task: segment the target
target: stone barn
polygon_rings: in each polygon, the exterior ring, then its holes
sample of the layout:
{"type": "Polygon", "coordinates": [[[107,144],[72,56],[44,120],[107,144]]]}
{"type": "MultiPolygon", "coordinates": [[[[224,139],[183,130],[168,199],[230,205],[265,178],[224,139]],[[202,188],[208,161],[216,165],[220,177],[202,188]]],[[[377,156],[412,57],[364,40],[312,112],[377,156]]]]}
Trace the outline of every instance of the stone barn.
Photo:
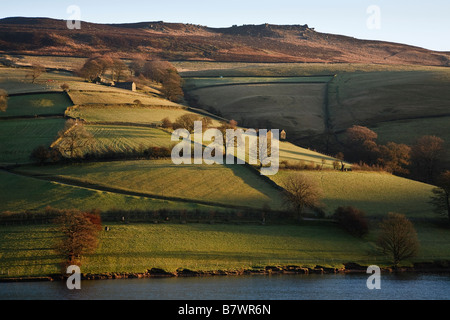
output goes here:
{"type": "Polygon", "coordinates": [[[136,86],[135,82],[116,82],[115,85],[115,87],[128,90],[135,92],[136,90],[136,86]]]}

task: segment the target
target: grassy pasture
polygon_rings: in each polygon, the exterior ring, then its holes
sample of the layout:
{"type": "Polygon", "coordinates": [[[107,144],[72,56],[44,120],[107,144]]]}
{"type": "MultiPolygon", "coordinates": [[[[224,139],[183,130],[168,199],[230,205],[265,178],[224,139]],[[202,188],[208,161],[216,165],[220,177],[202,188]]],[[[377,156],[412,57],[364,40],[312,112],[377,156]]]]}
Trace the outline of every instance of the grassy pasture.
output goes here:
{"type": "Polygon", "coordinates": [[[156,125],[161,123],[161,120],[167,117],[173,122],[179,117],[186,114],[190,114],[192,113],[182,108],[174,107],[159,107],[145,106],[141,107],[135,106],[113,105],[105,106],[91,106],[78,106],[71,108],[67,113],[67,115],[73,118],[78,118],[83,119],[91,123],[100,122],[119,122],[143,124],[156,125]]]}
{"type": "Polygon", "coordinates": [[[8,97],[8,107],[6,112],[0,112],[0,117],[23,116],[29,116],[53,114],[59,114],[63,115],[65,111],[68,107],[73,105],[71,101],[65,93],[46,93],[42,94],[22,95],[8,97]]]}
{"type": "MultiPolygon", "coordinates": [[[[89,256],[81,269],[86,273],[119,272],[141,272],[154,267],[173,272],[180,267],[198,270],[232,270],[278,264],[300,264],[312,266],[319,264],[341,266],[343,262],[356,261],[367,256],[367,252],[372,248],[371,242],[357,241],[334,226],[288,226],[268,226],[202,225],[175,225],[171,224],[157,225],[128,225],[112,224],[110,232],[102,232],[100,248],[95,255],[89,256]]],[[[4,248],[0,268],[4,274],[8,272],[9,276],[40,275],[58,273],[58,258],[50,249],[55,235],[50,226],[3,227],[0,232],[0,246],[4,248]]]]}
{"type": "MultiPolygon", "coordinates": [[[[437,217],[432,211],[432,207],[428,202],[433,186],[399,177],[385,173],[369,172],[313,171],[303,171],[302,173],[314,179],[320,185],[323,190],[323,196],[322,200],[326,207],[326,212],[331,215],[338,206],[353,206],[365,211],[368,216],[377,217],[383,217],[390,212],[396,212],[404,214],[409,218],[425,218],[432,219],[437,217]]],[[[291,171],[281,171],[276,175],[270,178],[281,185],[283,177],[293,172],[291,171]]]]}
{"type": "Polygon", "coordinates": [[[36,147],[41,145],[48,146],[56,139],[58,132],[64,128],[65,120],[63,119],[28,119],[24,120],[5,120],[0,122],[0,163],[25,163],[30,162],[29,158],[31,153],[36,147]]]}
{"type": "MultiPolygon", "coordinates": [[[[354,238],[332,224],[305,223],[301,225],[269,225],[265,226],[247,225],[161,224],[157,225],[147,224],[110,224],[111,231],[101,233],[99,248],[95,254],[87,257],[82,267],[83,273],[130,272],[144,272],[148,269],[159,268],[172,272],[179,268],[208,271],[213,270],[237,270],[252,268],[256,269],[269,265],[299,265],[307,267],[323,266],[328,267],[341,267],[343,263],[354,262],[365,265],[376,264],[380,266],[390,265],[386,257],[375,251],[376,229],[365,239],[354,238]]],[[[51,226],[9,226],[0,228],[0,277],[41,276],[59,272],[59,258],[51,249],[55,235],[51,226]]],[[[412,261],[430,261],[438,259],[449,259],[450,245],[450,234],[445,230],[426,224],[416,224],[421,247],[419,256],[412,261]]],[[[405,266],[411,262],[405,261],[405,266]]]]}
{"type": "Polygon", "coordinates": [[[230,62],[185,61],[172,62],[183,77],[217,77],[221,76],[226,77],[239,77],[264,76],[293,77],[312,76],[351,73],[381,72],[404,71],[429,71],[435,73],[443,73],[448,76],[450,73],[447,68],[439,67],[411,65],[392,65],[372,64],[326,63],[328,64],[318,63],[252,63],[230,62]]]}
{"type": "Polygon", "coordinates": [[[23,168],[19,170],[53,176],[67,177],[83,183],[87,182],[123,190],[161,196],[188,199],[193,201],[200,200],[214,203],[261,208],[267,203],[273,209],[282,209],[281,192],[267,182],[256,173],[241,165],[174,165],[171,160],[143,161],[126,161],[103,163],[96,163],[65,166],[29,167],[23,168]]]}
{"type": "Polygon", "coordinates": [[[100,125],[89,125],[85,128],[94,136],[95,140],[94,145],[83,151],[88,152],[100,152],[109,150],[113,150],[118,152],[130,150],[137,150],[142,147],[170,147],[175,143],[171,141],[171,134],[160,129],[154,128],[147,128],[128,126],[100,125]]]}
{"type": "Polygon", "coordinates": [[[330,84],[329,99],[329,106],[332,126],[334,130],[344,130],[354,124],[367,125],[374,125],[381,122],[444,115],[449,115],[448,102],[450,98],[450,77],[447,70],[443,71],[439,70],[435,72],[420,71],[358,73],[338,75],[330,84]]]}
{"type": "Polygon", "coordinates": [[[211,207],[193,203],[186,203],[126,195],[67,185],[59,183],[41,180],[9,173],[4,171],[0,171],[0,183],[4,187],[0,195],[0,212],[8,211],[17,212],[21,212],[27,210],[41,210],[48,206],[60,209],[69,209],[76,208],[82,210],[87,210],[98,209],[105,211],[113,209],[128,210],[142,210],[171,209],[203,209],[207,210],[211,207]]]}
{"type": "MultiPolygon", "coordinates": [[[[166,106],[179,107],[180,105],[164,99],[156,97],[150,97],[150,96],[137,93],[134,93],[130,91],[119,89],[115,89],[115,91],[70,91],[69,94],[73,101],[75,105],[98,104],[134,104],[134,100],[140,100],[143,105],[166,106]]],[[[96,89],[107,86],[96,85],[96,89]]]]}
{"type": "Polygon", "coordinates": [[[258,129],[258,128],[275,129],[285,130],[290,137],[302,134],[321,133],[325,130],[324,106],[326,91],[326,84],[300,84],[285,83],[281,84],[254,84],[201,88],[188,93],[198,99],[199,104],[205,108],[213,108],[218,111],[226,118],[237,120],[240,126],[258,129]]]}
{"type": "Polygon", "coordinates": [[[263,83],[267,82],[280,83],[314,83],[318,82],[323,83],[329,82],[334,77],[326,76],[317,76],[313,77],[204,77],[206,78],[200,77],[184,78],[184,86],[187,90],[191,90],[200,88],[204,87],[226,85],[236,84],[255,83],[263,83]]]}

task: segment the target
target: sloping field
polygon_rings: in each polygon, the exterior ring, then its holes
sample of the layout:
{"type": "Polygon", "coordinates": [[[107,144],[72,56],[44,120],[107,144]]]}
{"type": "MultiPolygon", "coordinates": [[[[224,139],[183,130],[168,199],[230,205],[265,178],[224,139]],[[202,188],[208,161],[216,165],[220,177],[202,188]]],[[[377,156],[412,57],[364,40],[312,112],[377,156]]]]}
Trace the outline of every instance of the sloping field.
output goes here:
{"type": "Polygon", "coordinates": [[[373,72],[410,71],[425,71],[442,73],[441,72],[447,73],[446,68],[438,67],[414,65],[399,65],[377,64],[343,63],[261,63],[235,62],[221,62],[199,61],[174,61],[173,64],[178,70],[182,76],[187,78],[204,77],[258,77],[286,77],[325,76],[337,74],[373,72]]]}
{"type": "Polygon", "coordinates": [[[171,160],[159,160],[157,161],[126,161],[65,166],[30,167],[20,169],[20,171],[70,178],[76,181],[96,184],[107,187],[112,187],[123,190],[167,197],[172,197],[192,200],[194,202],[199,200],[213,203],[260,208],[267,204],[273,209],[282,209],[281,192],[257,173],[242,165],[174,165],[171,160]]]}
{"type": "Polygon", "coordinates": [[[79,118],[87,121],[91,123],[100,122],[102,123],[107,122],[116,122],[133,123],[155,125],[159,125],[162,119],[167,117],[173,122],[179,117],[186,114],[192,114],[192,113],[182,108],[174,107],[150,107],[146,106],[144,107],[132,106],[110,105],[108,106],[78,106],[71,108],[67,113],[67,115],[73,118],[79,118]]]}
{"type": "Polygon", "coordinates": [[[331,123],[335,131],[344,130],[355,124],[364,125],[373,125],[380,122],[396,120],[413,119],[436,116],[449,115],[450,111],[448,106],[450,99],[450,72],[444,68],[438,71],[382,72],[343,74],[338,75],[330,84],[329,104],[331,123]]]}
{"type": "MultiPolygon", "coordinates": [[[[294,163],[303,162],[306,164],[323,165],[324,168],[328,168],[330,169],[334,168],[333,164],[336,159],[330,156],[304,148],[302,148],[291,143],[283,141],[280,141],[280,161],[288,161],[288,163],[294,163]]],[[[347,166],[352,166],[348,163],[346,163],[347,166]]]]}
{"type": "Polygon", "coordinates": [[[63,115],[66,109],[73,104],[69,98],[65,93],[42,93],[44,94],[17,95],[8,97],[8,109],[4,112],[0,112],[0,117],[8,117],[44,115],[54,115],[56,114],[63,115]]]}
{"type": "Polygon", "coordinates": [[[121,152],[129,150],[137,150],[142,147],[165,147],[169,148],[175,143],[171,141],[171,134],[160,129],[154,128],[148,128],[128,126],[98,125],[88,125],[86,127],[87,131],[91,133],[95,139],[95,144],[83,151],[100,152],[111,150],[118,152],[121,152]]]}
{"type": "Polygon", "coordinates": [[[70,81],[80,81],[81,79],[73,76],[72,74],[65,72],[51,72],[43,73],[33,84],[29,78],[25,78],[29,72],[28,70],[19,68],[4,68],[0,67],[0,88],[5,90],[10,94],[17,94],[34,92],[57,91],[62,91],[60,85],[64,83],[76,83],[70,81]]]}
{"type": "Polygon", "coordinates": [[[198,105],[207,110],[213,110],[221,113],[225,118],[237,120],[240,126],[258,129],[277,129],[284,130],[291,136],[302,134],[310,135],[316,133],[322,133],[325,129],[324,108],[326,92],[326,83],[308,84],[276,83],[278,84],[260,84],[234,85],[202,88],[192,91],[188,94],[198,101],[198,105]]]}
{"type": "MultiPolygon", "coordinates": [[[[159,268],[172,272],[181,267],[193,270],[237,270],[243,268],[259,268],[269,265],[287,265],[294,264],[315,267],[317,264],[339,266],[348,261],[358,261],[362,258],[368,257],[367,253],[372,247],[371,243],[359,241],[333,225],[320,226],[310,225],[286,225],[264,226],[250,225],[162,224],[158,225],[146,224],[112,224],[110,232],[102,232],[100,236],[100,245],[95,255],[88,256],[83,262],[83,273],[130,272],[142,273],[151,268],[159,268]]],[[[0,228],[0,245],[3,255],[0,261],[0,276],[37,276],[58,273],[60,259],[51,249],[54,242],[54,233],[49,226],[9,226],[0,228]]]]}
{"type": "Polygon", "coordinates": [[[104,211],[113,209],[124,210],[155,210],[164,208],[167,209],[208,209],[211,207],[190,203],[183,203],[172,201],[126,195],[73,186],[21,176],[4,171],[0,171],[0,183],[3,187],[0,197],[0,212],[8,211],[15,212],[22,212],[28,210],[41,210],[49,206],[59,209],[70,209],[75,208],[81,210],[88,210],[97,209],[104,211]]]}
{"type": "MultiPolygon", "coordinates": [[[[179,107],[180,105],[164,99],[150,96],[120,89],[115,89],[115,91],[104,91],[100,90],[96,91],[70,91],[69,94],[73,101],[75,105],[98,104],[135,104],[135,101],[138,100],[144,105],[164,106],[168,106],[179,107]]],[[[107,86],[96,85],[96,89],[107,86]]]]}
{"type": "MultiPolygon", "coordinates": [[[[433,186],[418,182],[394,176],[386,173],[366,172],[313,171],[304,171],[301,173],[309,176],[316,180],[323,190],[323,203],[327,206],[326,212],[331,215],[338,206],[353,206],[365,211],[368,216],[377,217],[383,217],[390,212],[395,212],[405,214],[409,218],[425,218],[432,219],[437,216],[432,212],[432,207],[428,202],[432,192],[433,186]]],[[[284,176],[292,173],[292,171],[280,171],[277,175],[269,177],[280,185],[284,176]]]]}
{"type": "MultiPolygon", "coordinates": [[[[111,230],[100,234],[100,245],[95,255],[88,255],[83,262],[83,272],[88,273],[128,272],[142,273],[151,268],[158,268],[171,272],[181,268],[199,271],[257,269],[275,265],[296,265],[314,268],[317,264],[326,267],[340,267],[350,261],[366,265],[390,266],[388,259],[375,250],[376,231],[371,234],[368,239],[360,240],[350,235],[333,224],[317,224],[305,222],[300,225],[272,225],[260,226],[256,225],[156,224],[110,224],[111,230]]],[[[54,243],[54,232],[51,226],[9,226],[0,228],[0,247],[2,254],[0,261],[0,277],[43,276],[60,272],[60,259],[51,249],[54,243]]],[[[446,230],[423,224],[415,225],[421,245],[419,256],[412,261],[432,261],[438,259],[448,259],[450,250],[450,234],[446,230]]]]}
{"type": "Polygon", "coordinates": [[[33,150],[40,145],[46,146],[50,146],[57,136],[58,132],[64,128],[65,120],[61,118],[62,119],[37,119],[15,120],[5,120],[0,122],[0,163],[25,163],[30,162],[29,158],[33,150]]]}
{"type": "Polygon", "coordinates": [[[225,77],[219,76],[217,77],[190,77],[184,78],[184,89],[191,90],[206,87],[212,86],[229,85],[235,84],[266,83],[326,83],[330,81],[334,77],[328,76],[321,76],[299,77],[225,77]]]}

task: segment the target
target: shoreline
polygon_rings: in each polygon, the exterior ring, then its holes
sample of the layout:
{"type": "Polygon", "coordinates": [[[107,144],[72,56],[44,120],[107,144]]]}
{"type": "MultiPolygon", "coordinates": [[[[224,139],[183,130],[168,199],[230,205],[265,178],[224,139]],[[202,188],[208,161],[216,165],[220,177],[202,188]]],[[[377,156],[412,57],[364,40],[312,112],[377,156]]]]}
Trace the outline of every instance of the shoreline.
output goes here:
{"type": "MultiPolygon", "coordinates": [[[[367,273],[368,266],[363,266],[356,263],[346,263],[343,268],[337,268],[318,266],[312,268],[293,265],[281,266],[269,266],[259,269],[227,270],[203,271],[195,271],[181,268],[174,272],[168,272],[162,269],[156,268],[149,269],[144,273],[130,273],[126,272],[118,273],[108,272],[97,274],[81,274],[81,280],[85,281],[90,280],[137,279],[162,278],[206,277],[223,276],[265,275],[284,275],[337,274],[344,274],[367,273]]],[[[450,261],[443,261],[441,262],[428,262],[416,263],[411,267],[380,267],[381,273],[404,273],[408,272],[415,273],[450,273],[450,261]]],[[[32,277],[22,277],[0,278],[0,283],[15,282],[43,282],[64,281],[68,279],[69,275],[56,274],[51,275],[32,277]]]]}

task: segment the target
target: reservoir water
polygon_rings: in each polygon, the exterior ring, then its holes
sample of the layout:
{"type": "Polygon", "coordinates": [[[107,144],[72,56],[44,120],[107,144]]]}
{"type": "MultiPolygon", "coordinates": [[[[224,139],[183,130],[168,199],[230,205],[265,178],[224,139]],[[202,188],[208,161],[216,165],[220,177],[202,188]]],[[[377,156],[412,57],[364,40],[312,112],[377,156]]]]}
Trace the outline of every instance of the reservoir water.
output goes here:
{"type": "Polygon", "coordinates": [[[216,277],[170,278],[133,279],[115,280],[83,281],[80,290],[72,291],[67,289],[65,282],[34,282],[0,283],[0,300],[187,300],[321,300],[450,300],[450,274],[423,274],[404,273],[400,274],[381,274],[381,289],[368,290],[366,283],[369,275],[364,274],[306,275],[238,276],[216,277]]]}

